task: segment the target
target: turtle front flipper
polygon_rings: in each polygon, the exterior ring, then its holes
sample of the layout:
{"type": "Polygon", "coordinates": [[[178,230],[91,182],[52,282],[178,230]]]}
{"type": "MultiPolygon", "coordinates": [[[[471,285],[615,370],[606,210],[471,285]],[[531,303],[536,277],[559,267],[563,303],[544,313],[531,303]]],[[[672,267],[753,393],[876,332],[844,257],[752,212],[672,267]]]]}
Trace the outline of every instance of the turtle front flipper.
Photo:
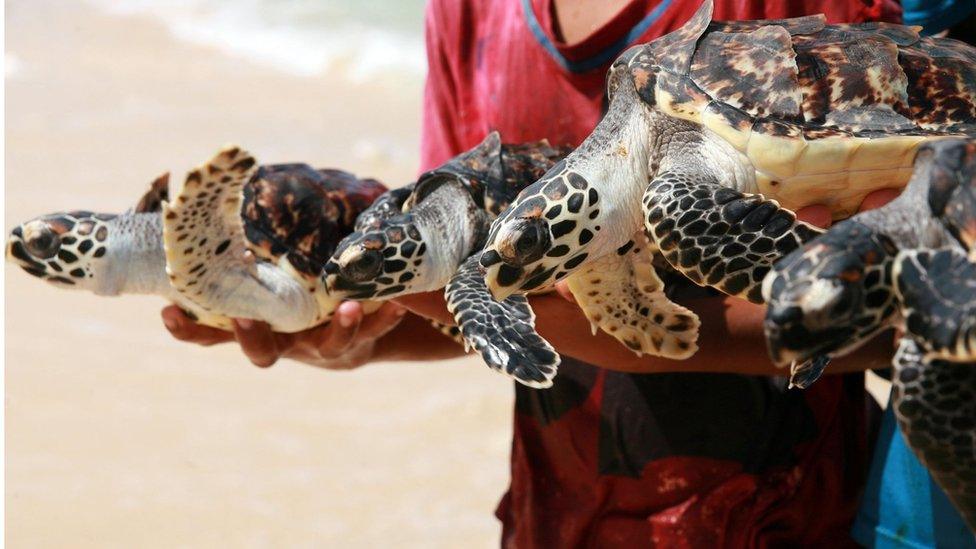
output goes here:
{"type": "Polygon", "coordinates": [[[823,232],[813,226],[797,220],[794,213],[759,195],[750,195],[720,185],[714,176],[700,172],[673,170],[658,174],[651,182],[643,197],[646,234],[660,249],[663,256],[673,267],[698,284],[712,287],[733,296],[743,297],[755,303],[762,303],[761,288],[763,278],[777,260],[823,232]]]}
{"type": "Polygon", "coordinates": [[[304,278],[290,265],[287,254],[276,264],[255,257],[247,245],[241,213],[244,186],[251,178],[257,166],[255,158],[238,147],[226,147],[207,162],[188,173],[182,189],[172,202],[163,202],[163,241],[166,259],[166,271],[172,286],[185,298],[201,307],[206,315],[262,320],[268,322],[274,330],[284,332],[298,331],[319,324],[332,309],[319,303],[329,301],[314,277],[304,278]]]}
{"type": "Polygon", "coordinates": [[[489,367],[511,376],[524,385],[536,388],[546,388],[552,385],[552,380],[556,373],[560,358],[551,345],[534,331],[535,316],[525,295],[513,295],[500,302],[493,300],[478,265],[481,253],[476,253],[467,259],[452,277],[445,290],[448,309],[454,316],[466,344],[478,351],[489,367]]]}
{"type": "Polygon", "coordinates": [[[976,362],[976,264],[970,262],[963,251],[955,248],[946,248],[937,250],[909,250],[901,252],[896,258],[893,271],[895,291],[901,304],[906,330],[920,345],[928,358],[960,362],[976,362]]]}
{"type": "Polygon", "coordinates": [[[595,333],[598,327],[621,342],[640,356],[645,353],[675,359],[685,359],[697,352],[697,340],[700,321],[694,312],[669,300],[664,291],[664,283],[658,276],[651,262],[655,247],[649,244],[643,234],[639,233],[616,252],[595,260],[568,277],[567,282],[577,302],[592,325],[595,333]]]}
{"type": "Polygon", "coordinates": [[[973,397],[973,389],[976,385],[976,362],[958,363],[928,359],[912,337],[906,337],[901,340],[893,361],[894,368],[892,402],[893,409],[907,444],[929,471],[937,484],[941,487],[972,530],[976,531],[976,427],[976,401],[973,397]]]}

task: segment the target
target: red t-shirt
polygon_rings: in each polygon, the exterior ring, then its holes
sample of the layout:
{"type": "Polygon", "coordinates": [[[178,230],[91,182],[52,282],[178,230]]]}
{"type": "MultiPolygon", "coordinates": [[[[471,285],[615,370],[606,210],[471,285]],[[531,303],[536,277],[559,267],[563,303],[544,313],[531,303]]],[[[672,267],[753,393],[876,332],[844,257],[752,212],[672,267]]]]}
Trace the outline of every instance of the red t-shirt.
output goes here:
{"type": "MultiPolygon", "coordinates": [[[[517,385],[510,487],[496,513],[503,522],[503,545],[517,547],[630,547],[654,544],[671,547],[767,546],[793,542],[847,544],[866,463],[863,376],[826,376],[807,391],[787,391],[784,379],[722,374],[680,374],[635,375],[603,370],[565,356],[552,389],[534,390],[517,385]]],[[[427,12],[428,73],[422,142],[422,168],[429,169],[478,143],[490,130],[499,130],[506,143],[547,138],[555,144],[578,145],[596,125],[604,97],[604,76],[612,60],[629,45],[646,42],[681,26],[699,5],[681,0],[632,1],[610,21],[580,43],[568,47],[555,37],[551,0],[430,0],[427,12]]],[[[769,2],[717,1],[715,19],[783,18],[825,12],[830,22],[898,19],[899,11],[891,0],[797,0],[769,2]]]]}

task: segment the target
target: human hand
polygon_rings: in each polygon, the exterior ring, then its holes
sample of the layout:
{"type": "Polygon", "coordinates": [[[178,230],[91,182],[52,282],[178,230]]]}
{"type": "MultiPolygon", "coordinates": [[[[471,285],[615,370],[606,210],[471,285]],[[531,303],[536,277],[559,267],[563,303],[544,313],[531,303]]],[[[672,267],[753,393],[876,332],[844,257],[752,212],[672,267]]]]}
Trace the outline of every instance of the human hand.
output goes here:
{"type": "Polygon", "coordinates": [[[235,319],[233,332],[218,329],[195,323],[177,306],[173,305],[163,308],[162,315],[164,325],[176,339],[205,346],[228,342],[237,341],[245,355],[254,364],[260,367],[269,367],[282,358],[290,358],[315,366],[330,369],[351,369],[363,365],[372,358],[375,342],[393,330],[403,318],[407,310],[392,302],[386,303],[371,315],[364,315],[361,303],[348,301],[340,305],[330,323],[299,332],[287,334],[273,332],[266,323],[244,319],[235,319]]]}
{"type": "MultiPolygon", "coordinates": [[[[824,229],[829,228],[832,223],[832,216],[828,207],[821,204],[816,204],[802,208],[796,212],[798,219],[824,229]]],[[[895,198],[900,194],[900,190],[886,188],[871,192],[864,198],[858,209],[858,213],[883,206],[895,198]]]]}

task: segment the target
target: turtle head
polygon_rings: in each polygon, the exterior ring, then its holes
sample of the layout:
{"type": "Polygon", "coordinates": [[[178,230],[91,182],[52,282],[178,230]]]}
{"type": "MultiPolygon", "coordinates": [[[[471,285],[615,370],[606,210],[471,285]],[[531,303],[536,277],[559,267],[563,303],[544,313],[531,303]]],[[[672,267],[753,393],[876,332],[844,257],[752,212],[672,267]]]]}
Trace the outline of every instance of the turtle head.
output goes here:
{"type": "Polygon", "coordinates": [[[916,158],[916,167],[921,168],[920,164],[927,164],[929,184],[928,202],[934,216],[942,221],[951,234],[976,258],[976,140],[951,139],[938,141],[921,147],[916,158]]]}
{"type": "Polygon", "coordinates": [[[352,299],[370,299],[388,297],[421,291],[427,288],[414,288],[424,266],[427,249],[420,232],[414,223],[411,215],[407,213],[381,221],[375,228],[360,232],[354,232],[345,238],[323,268],[323,280],[331,295],[352,299]]]}
{"type": "Polygon", "coordinates": [[[99,282],[98,277],[107,261],[106,256],[115,215],[75,211],[48,215],[33,219],[15,227],[9,234],[6,249],[7,260],[19,266],[28,273],[63,288],[97,290],[99,282]]]}
{"type": "Polygon", "coordinates": [[[823,355],[834,356],[845,354],[887,327],[896,310],[891,283],[891,268],[897,249],[889,238],[852,219],[838,224],[825,234],[794,251],[778,262],[763,281],[763,296],[768,306],[764,326],[772,361],[782,366],[823,355]]]}
{"type": "Polygon", "coordinates": [[[599,191],[589,185],[583,176],[559,162],[537,182],[526,188],[509,208],[492,225],[480,264],[486,273],[486,283],[496,300],[501,300],[514,293],[522,293],[549,286],[572,272],[584,262],[588,255],[587,251],[600,228],[597,224],[599,191]]]}
{"type": "Polygon", "coordinates": [[[652,172],[650,154],[654,150],[655,122],[652,106],[655,73],[638,62],[647,51],[646,46],[635,46],[623,53],[612,65],[606,80],[608,101],[605,113],[597,126],[576,150],[555,165],[537,181],[523,190],[506,211],[493,223],[485,250],[480,261],[486,272],[486,282],[496,301],[515,293],[522,293],[549,286],[585,265],[587,259],[603,257],[626,245],[641,227],[641,199],[652,172]]]}

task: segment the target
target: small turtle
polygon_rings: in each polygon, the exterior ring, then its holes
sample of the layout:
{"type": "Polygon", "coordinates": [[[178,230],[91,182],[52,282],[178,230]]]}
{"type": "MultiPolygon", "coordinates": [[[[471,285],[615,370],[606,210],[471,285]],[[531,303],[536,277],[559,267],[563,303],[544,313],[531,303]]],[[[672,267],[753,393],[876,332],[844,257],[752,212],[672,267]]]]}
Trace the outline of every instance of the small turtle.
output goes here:
{"type": "MultiPolygon", "coordinates": [[[[884,207],[864,212],[835,225],[822,236],[807,243],[782,259],[764,281],[763,292],[767,305],[765,330],[772,360],[782,365],[800,362],[818,355],[839,356],[849,353],[882,331],[900,323],[899,302],[895,295],[893,270],[899,250],[940,248],[959,245],[941,218],[932,214],[928,199],[933,183],[957,177],[950,163],[963,140],[949,140],[925,145],[918,150],[914,175],[901,195],[884,207]]],[[[798,385],[805,386],[817,378],[814,374],[798,385]]]]}
{"type": "Polygon", "coordinates": [[[790,212],[810,204],[827,204],[836,219],[851,215],[867,193],[906,183],[916,147],[944,135],[976,134],[976,50],[953,40],[918,37],[916,28],[886,24],[827,25],[822,15],[783,20],[711,22],[712,2],[707,0],[682,29],[627,51],[614,62],[607,77],[609,110],[595,130],[575,152],[526,190],[493,225],[481,260],[491,292],[497,299],[547,286],[564,277],[589,319],[634,350],[678,359],[693,354],[698,324],[694,314],[668,301],[656,272],[640,271],[628,251],[639,244],[642,230],[651,241],[642,254],[660,253],[672,267],[697,283],[761,303],[761,281],[776,260],[821,233],[790,212]]]}
{"type": "MultiPolygon", "coordinates": [[[[917,155],[914,175],[900,197],[884,207],[860,214],[843,222],[782,260],[766,280],[763,289],[768,301],[766,332],[773,361],[784,364],[816,355],[839,355],[851,351],[887,327],[899,327],[903,332],[894,360],[892,404],[907,442],[972,526],[976,530],[976,283],[976,264],[966,257],[965,247],[972,251],[976,237],[976,141],[946,140],[921,146],[917,155]]],[[[796,386],[804,387],[819,377],[822,369],[800,373],[796,386]]]]}
{"type": "Polygon", "coordinates": [[[342,237],[350,233],[357,215],[387,189],[374,179],[361,180],[340,170],[316,170],[304,164],[283,164],[258,167],[251,156],[237,147],[228,147],[187,175],[182,191],[174,202],[168,203],[168,173],[156,179],[134,209],[118,215],[77,211],[42,216],[12,229],[7,246],[7,257],[27,272],[63,288],[90,290],[100,295],[157,294],[177,303],[201,323],[224,329],[232,327],[228,316],[268,320],[276,331],[297,331],[328,320],[339,302],[318,285],[319,272],[342,237]]]}
{"type": "Polygon", "coordinates": [[[526,185],[534,181],[568,153],[569,149],[553,147],[546,141],[516,145],[502,144],[499,134],[493,131],[482,143],[433,170],[422,174],[414,184],[388,192],[359,216],[355,232],[344,239],[325,267],[323,276],[331,295],[351,299],[387,299],[406,294],[437,290],[446,287],[450,306],[466,342],[480,352],[489,366],[512,376],[521,383],[536,387],[549,386],[559,360],[550,345],[533,332],[534,317],[523,295],[497,303],[492,300],[478,270],[477,256],[469,257],[483,246],[490,223],[526,185]],[[496,340],[484,337],[478,330],[483,323],[493,323],[505,336],[496,340]],[[453,276],[460,283],[448,285],[453,276]]]}

